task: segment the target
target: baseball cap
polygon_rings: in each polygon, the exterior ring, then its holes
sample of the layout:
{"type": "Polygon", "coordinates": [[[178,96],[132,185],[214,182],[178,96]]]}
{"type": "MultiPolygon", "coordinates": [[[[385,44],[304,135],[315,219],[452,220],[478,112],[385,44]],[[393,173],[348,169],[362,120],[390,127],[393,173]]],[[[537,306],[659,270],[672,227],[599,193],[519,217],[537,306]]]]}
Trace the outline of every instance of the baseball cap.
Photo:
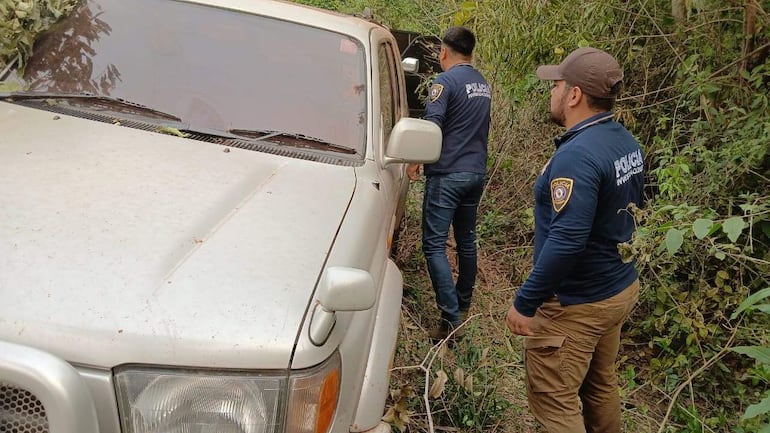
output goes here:
{"type": "Polygon", "coordinates": [[[558,65],[544,65],[537,68],[536,74],[540,79],[549,80],[566,80],[569,84],[579,87],[585,93],[596,98],[612,98],[616,96],[617,92],[616,84],[623,80],[623,72],[616,60],[609,54],[601,50],[589,47],[583,47],[572,52],[558,65]]]}

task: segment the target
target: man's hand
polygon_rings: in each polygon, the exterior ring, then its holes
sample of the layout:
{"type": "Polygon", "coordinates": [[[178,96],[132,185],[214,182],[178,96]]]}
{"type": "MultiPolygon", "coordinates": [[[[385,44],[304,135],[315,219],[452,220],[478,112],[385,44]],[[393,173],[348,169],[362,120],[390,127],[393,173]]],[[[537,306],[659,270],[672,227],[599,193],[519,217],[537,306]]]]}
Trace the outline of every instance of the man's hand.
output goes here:
{"type": "Polygon", "coordinates": [[[535,335],[530,330],[529,326],[532,319],[519,313],[512,304],[507,313],[506,319],[506,323],[510,331],[515,335],[530,336],[535,335]]]}
{"type": "Polygon", "coordinates": [[[416,181],[420,180],[420,165],[418,164],[408,164],[407,167],[406,171],[407,175],[411,181],[416,181]]]}

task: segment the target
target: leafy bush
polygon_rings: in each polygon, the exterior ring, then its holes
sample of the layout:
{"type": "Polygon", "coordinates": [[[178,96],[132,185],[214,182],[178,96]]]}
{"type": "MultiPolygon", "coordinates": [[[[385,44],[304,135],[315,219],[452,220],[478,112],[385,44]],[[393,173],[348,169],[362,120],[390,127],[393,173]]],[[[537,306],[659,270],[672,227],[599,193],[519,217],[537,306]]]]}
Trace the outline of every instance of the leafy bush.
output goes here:
{"type": "MultiPolygon", "coordinates": [[[[519,40],[506,29],[511,48],[521,46],[525,56],[507,59],[511,98],[531,98],[531,72],[538,61],[558,61],[561,53],[582,45],[598,46],[614,53],[624,66],[628,83],[617,114],[645,145],[649,175],[649,199],[646,210],[637,211],[638,233],[624,252],[636,257],[643,276],[644,291],[639,307],[627,330],[641,351],[626,354],[641,368],[635,380],[660,390],[666,404],[660,408],[662,424],[670,422],[680,431],[757,429],[756,419],[739,424],[732,414],[745,408],[747,398],[768,385],[767,381],[750,380],[751,365],[731,354],[730,347],[766,344],[767,317],[738,321],[730,315],[745,297],[767,286],[770,273],[770,146],[766,143],[770,127],[768,92],[770,18],[766,12],[756,15],[755,33],[743,34],[754,2],[743,8],[738,3],[694,2],[678,20],[671,16],[671,1],[615,3],[595,0],[583,12],[561,2],[520,2],[514,22],[539,22],[539,28],[519,40]],[[554,48],[554,59],[537,58],[547,54],[536,46],[554,48]],[[564,16],[577,16],[566,22],[564,16]]],[[[476,23],[482,31],[498,32],[495,25],[476,23]]],[[[494,52],[511,53],[515,50],[496,47],[494,52]]],[[[481,11],[476,20],[485,20],[481,11]]],[[[497,32],[486,37],[497,39],[497,32]]]]}
{"type": "MultiPolygon", "coordinates": [[[[770,346],[766,341],[764,346],[746,346],[734,347],[732,351],[746,355],[756,360],[760,367],[755,371],[760,373],[762,377],[758,377],[766,383],[770,383],[768,379],[768,369],[770,369],[770,346]]],[[[757,304],[770,296],[770,286],[746,298],[736,310],[731,317],[734,321],[741,313],[754,311],[766,314],[770,314],[770,304],[767,303],[757,304]]],[[[759,402],[748,407],[742,417],[742,420],[749,420],[758,416],[770,414],[770,391],[764,393],[763,399],[759,402]]],[[[763,433],[770,431],[770,422],[765,422],[761,428],[763,433]]]]}
{"type": "Polygon", "coordinates": [[[455,425],[464,427],[466,431],[479,432],[489,431],[489,428],[499,422],[511,404],[498,392],[500,385],[498,381],[501,371],[490,351],[489,347],[484,348],[471,344],[467,344],[458,352],[453,364],[452,376],[449,379],[443,369],[438,370],[438,377],[444,377],[446,392],[434,393],[438,403],[434,409],[437,414],[436,421],[441,425],[455,425]]]}
{"type": "Polygon", "coordinates": [[[72,10],[80,0],[0,0],[0,71],[13,62],[18,61],[21,66],[31,53],[36,36],[45,30],[58,19],[72,10]]]}
{"type": "Polygon", "coordinates": [[[508,284],[517,285],[527,272],[531,241],[531,184],[550,153],[548,142],[558,132],[547,120],[547,85],[533,75],[538,64],[559,62],[574,48],[589,45],[612,52],[624,67],[626,87],[615,113],[639,139],[645,149],[648,174],[648,201],[644,209],[635,211],[638,229],[633,241],[620,247],[625,255],[638,261],[644,288],[639,305],[626,329],[635,350],[622,353],[631,364],[636,390],[644,389],[653,414],[661,425],[658,431],[756,431],[768,414],[738,421],[735,416],[768,390],[767,369],[735,354],[733,347],[767,347],[768,317],[733,315],[743,299],[770,285],[770,144],[770,106],[768,102],[770,38],[770,1],[656,0],[641,2],[543,0],[441,1],[414,0],[411,5],[379,10],[389,24],[434,34],[452,24],[471,26],[478,36],[477,61],[495,88],[493,128],[490,146],[490,176],[480,215],[481,257],[492,257],[494,269],[509,269],[508,284]]]}
{"type": "MultiPolygon", "coordinates": [[[[770,145],[766,144],[770,127],[770,108],[768,104],[770,20],[766,2],[687,2],[667,1],[631,2],[594,1],[578,4],[559,0],[546,2],[528,1],[475,2],[474,14],[466,21],[480,36],[479,58],[498,91],[507,96],[513,112],[538,103],[544,110],[545,88],[532,74],[537,64],[558,62],[575,47],[591,45],[613,52],[626,70],[626,88],[617,110],[618,117],[639,137],[646,151],[649,175],[648,208],[638,212],[638,234],[624,252],[637,258],[645,288],[640,305],[628,328],[640,352],[625,354],[640,366],[636,379],[672,397],[661,409],[662,423],[670,422],[684,429],[754,429],[749,422],[740,427],[730,414],[743,408],[747,395],[768,382],[747,380],[751,366],[728,351],[733,346],[763,342],[769,320],[759,317],[737,322],[729,316],[744,297],[767,286],[770,273],[770,145]],[[688,394],[690,404],[678,400],[680,393],[688,394]],[[672,7],[684,13],[672,15],[672,7]]],[[[508,195],[510,191],[490,191],[490,202],[508,195]]],[[[495,206],[492,212],[505,214],[508,209],[495,206]]],[[[529,124],[538,125],[541,119],[534,117],[529,124]]],[[[498,161],[510,155],[492,155],[498,161]]],[[[496,175],[516,174],[503,170],[496,175]]],[[[502,148],[498,141],[492,151],[502,148]]],[[[530,165],[539,166],[537,158],[530,165]]]]}

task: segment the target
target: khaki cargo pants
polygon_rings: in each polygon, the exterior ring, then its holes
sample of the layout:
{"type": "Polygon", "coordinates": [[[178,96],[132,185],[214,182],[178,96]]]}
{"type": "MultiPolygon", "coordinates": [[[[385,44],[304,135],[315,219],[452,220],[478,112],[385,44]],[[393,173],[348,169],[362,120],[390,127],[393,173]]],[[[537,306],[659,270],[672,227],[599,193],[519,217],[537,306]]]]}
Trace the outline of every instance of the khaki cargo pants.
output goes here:
{"type": "Polygon", "coordinates": [[[615,364],[620,344],[620,329],[638,299],[639,293],[639,280],[607,300],[589,304],[561,306],[555,297],[543,304],[537,311],[530,325],[534,336],[525,338],[525,364],[527,376],[527,387],[530,409],[540,424],[550,433],[619,433],[621,429],[621,411],[615,364]]]}

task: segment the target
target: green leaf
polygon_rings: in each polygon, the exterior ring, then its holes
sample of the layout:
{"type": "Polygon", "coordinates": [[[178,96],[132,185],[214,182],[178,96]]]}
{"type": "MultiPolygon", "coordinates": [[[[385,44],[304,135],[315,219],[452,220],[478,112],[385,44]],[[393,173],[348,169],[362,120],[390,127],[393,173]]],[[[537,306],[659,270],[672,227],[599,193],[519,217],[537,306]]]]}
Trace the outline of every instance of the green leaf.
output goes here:
{"type": "Polygon", "coordinates": [[[167,127],[163,126],[157,128],[156,131],[160,133],[168,134],[169,135],[173,135],[184,138],[185,137],[189,136],[189,134],[184,133],[179,130],[179,129],[171,127],[167,127]]]}
{"type": "Polygon", "coordinates": [[[763,221],[760,225],[760,227],[765,235],[769,237],[770,237],[770,222],[766,221],[763,221]]]}
{"type": "MultiPolygon", "coordinates": [[[[736,310],[731,316],[731,320],[734,320],[739,314],[748,309],[758,302],[770,296],[770,286],[757,292],[749,296],[743,301],[741,303],[736,310]]],[[[764,311],[764,306],[761,310],[758,306],[757,309],[764,311]]]]}
{"type": "Polygon", "coordinates": [[[770,423],[769,423],[760,427],[760,430],[757,432],[760,433],[770,433],[770,423]]]}
{"type": "Polygon", "coordinates": [[[744,420],[750,419],[759,415],[764,414],[770,412],[770,393],[768,393],[763,400],[758,403],[752,405],[747,408],[741,419],[744,420]]]}
{"type": "Polygon", "coordinates": [[[733,351],[750,357],[758,361],[763,364],[770,366],[770,347],[752,346],[738,346],[731,349],[733,351]]]}
{"type": "Polygon", "coordinates": [[[746,226],[746,224],[742,217],[737,216],[727,219],[723,224],[722,229],[727,235],[731,242],[736,242],[736,241],[746,226]]]}
{"type": "Polygon", "coordinates": [[[464,1],[460,6],[461,9],[467,11],[475,11],[477,7],[477,5],[475,1],[464,1]]]}
{"type": "Polygon", "coordinates": [[[725,259],[726,258],[726,254],[722,251],[719,251],[719,250],[714,253],[714,257],[721,261],[725,259]]]}
{"type": "Polygon", "coordinates": [[[681,247],[683,243],[684,239],[683,235],[683,231],[674,228],[670,228],[667,233],[665,242],[667,250],[670,255],[674,255],[681,247]]]}
{"type": "Polygon", "coordinates": [[[476,10],[476,2],[472,1],[465,1],[460,5],[460,9],[455,13],[453,17],[453,21],[455,25],[464,25],[473,18],[476,10]]]}
{"type": "Polygon", "coordinates": [[[692,227],[693,231],[695,235],[698,239],[702,239],[708,235],[710,231],[714,224],[712,220],[699,218],[694,221],[692,227]]]}
{"type": "Polygon", "coordinates": [[[770,304],[762,304],[754,306],[751,309],[755,311],[759,311],[768,314],[770,314],[770,304]]]}
{"type": "Polygon", "coordinates": [[[745,212],[750,213],[755,212],[761,208],[758,205],[754,204],[742,204],[738,206],[745,212]]]}
{"type": "Polygon", "coordinates": [[[2,81],[4,82],[0,82],[0,92],[12,92],[22,90],[22,86],[19,83],[11,81],[2,81]]]}

